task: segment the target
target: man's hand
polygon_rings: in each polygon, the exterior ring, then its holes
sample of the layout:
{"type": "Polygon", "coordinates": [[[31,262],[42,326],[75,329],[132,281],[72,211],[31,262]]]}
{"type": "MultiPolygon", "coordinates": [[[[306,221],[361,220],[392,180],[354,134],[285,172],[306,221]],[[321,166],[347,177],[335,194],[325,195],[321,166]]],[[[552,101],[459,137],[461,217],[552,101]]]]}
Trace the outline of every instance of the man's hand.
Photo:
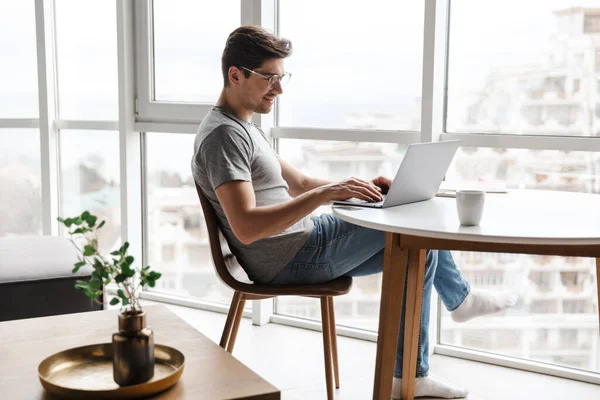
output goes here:
{"type": "Polygon", "coordinates": [[[387,194],[392,183],[392,181],[386,177],[380,176],[371,181],[376,187],[380,189],[380,190],[383,194],[387,194]]]}
{"type": "Polygon", "coordinates": [[[325,185],[319,188],[325,194],[326,201],[345,200],[352,198],[362,199],[363,200],[372,202],[381,201],[382,200],[381,193],[381,189],[372,183],[356,178],[349,178],[341,182],[325,185]]]}

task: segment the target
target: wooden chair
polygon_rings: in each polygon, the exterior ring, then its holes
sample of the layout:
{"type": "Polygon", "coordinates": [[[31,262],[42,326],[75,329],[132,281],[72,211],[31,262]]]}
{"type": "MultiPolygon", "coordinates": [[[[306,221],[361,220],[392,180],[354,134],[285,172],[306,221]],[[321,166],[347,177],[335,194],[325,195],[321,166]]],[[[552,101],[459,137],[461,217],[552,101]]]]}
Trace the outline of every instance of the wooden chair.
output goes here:
{"type": "Polygon", "coordinates": [[[208,232],[214,266],[218,277],[226,285],[235,291],[219,345],[231,353],[233,350],[241,318],[246,300],[257,300],[271,298],[278,296],[304,296],[320,298],[323,336],[325,369],[328,400],[332,400],[334,396],[332,373],[335,380],[335,387],[339,389],[339,379],[336,334],[333,297],[348,293],[352,285],[352,277],[341,277],[326,283],[311,285],[294,285],[282,286],[258,284],[252,283],[229,249],[226,241],[220,231],[216,214],[212,206],[197,184],[196,187],[202,207],[208,232]]]}

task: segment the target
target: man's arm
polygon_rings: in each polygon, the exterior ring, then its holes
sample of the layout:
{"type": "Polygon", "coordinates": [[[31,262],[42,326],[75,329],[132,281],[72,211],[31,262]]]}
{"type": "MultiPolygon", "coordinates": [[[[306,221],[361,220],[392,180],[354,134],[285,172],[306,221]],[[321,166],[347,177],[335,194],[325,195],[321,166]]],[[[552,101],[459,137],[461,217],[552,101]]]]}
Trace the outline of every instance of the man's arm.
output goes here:
{"type": "Polygon", "coordinates": [[[275,205],[257,207],[254,190],[251,182],[238,180],[225,183],[216,188],[215,192],[233,232],[242,243],[248,245],[258,240],[272,236],[281,232],[293,225],[325,202],[336,200],[343,200],[353,197],[370,201],[381,201],[381,194],[368,182],[352,178],[342,182],[324,185],[310,190],[286,202],[275,205]]]}
{"type": "Polygon", "coordinates": [[[326,180],[309,177],[296,168],[291,165],[280,158],[279,159],[282,172],[282,176],[289,186],[289,194],[293,197],[295,197],[309,191],[325,185],[331,184],[334,182],[326,180]]]}

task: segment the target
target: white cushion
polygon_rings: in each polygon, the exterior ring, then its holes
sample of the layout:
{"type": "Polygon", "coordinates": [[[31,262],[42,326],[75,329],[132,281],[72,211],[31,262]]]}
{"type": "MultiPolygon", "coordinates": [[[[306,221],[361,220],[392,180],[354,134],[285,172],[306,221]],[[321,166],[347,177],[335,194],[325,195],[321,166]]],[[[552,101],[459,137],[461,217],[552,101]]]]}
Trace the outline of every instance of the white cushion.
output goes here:
{"type": "Polygon", "coordinates": [[[82,267],[75,275],[71,272],[81,253],[72,241],[66,237],[52,236],[19,236],[15,237],[0,237],[0,283],[28,281],[87,275],[91,274],[94,269],[88,265],[82,267]]]}

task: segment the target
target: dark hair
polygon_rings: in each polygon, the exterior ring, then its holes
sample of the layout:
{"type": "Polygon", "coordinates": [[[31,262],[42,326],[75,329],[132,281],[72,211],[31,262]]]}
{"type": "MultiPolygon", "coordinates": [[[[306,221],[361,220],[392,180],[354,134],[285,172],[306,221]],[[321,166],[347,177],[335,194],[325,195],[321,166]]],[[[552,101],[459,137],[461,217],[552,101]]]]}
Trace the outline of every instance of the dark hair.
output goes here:
{"type": "MultiPolygon", "coordinates": [[[[260,26],[246,25],[236,29],[228,36],[221,60],[222,72],[224,80],[224,86],[229,86],[228,74],[229,68],[233,66],[238,67],[242,66],[252,70],[258,68],[266,61],[272,59],[286,58],[291,55],[292,49],[292,45],[290,40],[278,37],[260,26]]],[[[248,71],[242,70],[246,78],[250,76],[248,71]]]]}

